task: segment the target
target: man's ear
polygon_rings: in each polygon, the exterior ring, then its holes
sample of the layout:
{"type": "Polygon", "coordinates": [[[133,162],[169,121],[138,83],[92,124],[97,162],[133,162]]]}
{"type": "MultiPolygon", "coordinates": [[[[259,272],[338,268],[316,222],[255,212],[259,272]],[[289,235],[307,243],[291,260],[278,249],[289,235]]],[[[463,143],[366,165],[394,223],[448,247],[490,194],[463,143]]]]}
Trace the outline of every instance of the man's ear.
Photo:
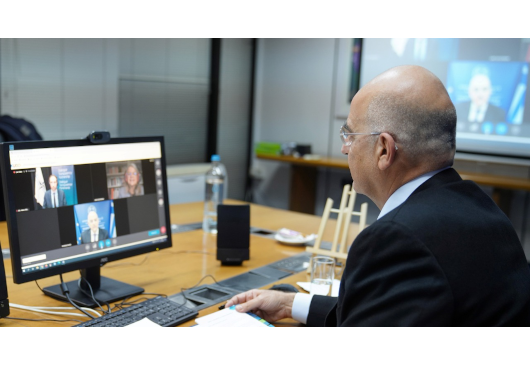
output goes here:
{"type": "Polygon", "coordinates": [[[377,142],[376,149],[378,168],[381,170],[385,170],[391,166],[394,162],[397,152],[398,148],[394,139],[389,133],[384,132],[379,135],[377,142]]]}

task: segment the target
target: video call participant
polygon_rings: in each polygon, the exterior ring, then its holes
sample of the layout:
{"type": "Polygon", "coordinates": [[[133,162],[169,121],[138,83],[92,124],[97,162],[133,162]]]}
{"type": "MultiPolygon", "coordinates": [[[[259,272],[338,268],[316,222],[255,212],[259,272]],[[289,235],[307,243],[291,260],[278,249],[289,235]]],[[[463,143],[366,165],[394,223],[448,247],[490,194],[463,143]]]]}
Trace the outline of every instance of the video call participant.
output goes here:
{"type": "Polygon", "coordinates": [[[144,195],[144,191],[143,187],[140,183],[141,174],[140,174],[138,169],[134,163],[128,164],[124,177],[123,186],[122,186],[114,191],[114,199],[118,198],[122,198],[134,196],[144,195]]]}
{"type": "Polygon", "coordinates": [[[492,88],[490,79],[488,75],[484,73],[478,73],[473,76],[469,82],[468,93],[470,101],[459,103],[456,106],[456,111],[460,122],[461,121],[476,122],[481,123],[485,121],[496,122],[504,122],[506,119],[506,114],[503,109],[494,105],[489,102],[492,94],[492,88]]]}
{"type": "Polygon", "coordinates": [[[109,238],[108,231],[99,227],[99,218],[97,213],[94,209],[88,213],[87,218],[89,229],[82,232],[81,239],[82,243],[86,243],[95,242],[109,238]]]}
{"type": "Polygon", "coordinates": [[[45,191],[43,207],[44,209],[49,208],[53,208],[65,206],[67,205],[65,194],[63,190],[57,188],[58,184],[57,177],[54,175],[50,175],[49,180],[50,190],[45,191]]]}
{"type": "Polygon", "coordinates": [[[235,305],[238,312],[253,312],[270,322],[290,317],[312,326],[530,326],[530,271],[520,242],[510,221],[491,199],[473,181],[464,181],[452,167],[455,152],[456,118],[455,109],[443,84],[433,73],[419,66],[401,66],[389,70],[370,81],[353,98],[346,124],[341,129],[342,151],[347,157],[356,192],[367,196],[382,210],[377,221],[361,231],[350,247],[337,298],[299,293],[285,293],[267,290],[252,290],[235,296],[226,303],[226,307],[235,305]]]}

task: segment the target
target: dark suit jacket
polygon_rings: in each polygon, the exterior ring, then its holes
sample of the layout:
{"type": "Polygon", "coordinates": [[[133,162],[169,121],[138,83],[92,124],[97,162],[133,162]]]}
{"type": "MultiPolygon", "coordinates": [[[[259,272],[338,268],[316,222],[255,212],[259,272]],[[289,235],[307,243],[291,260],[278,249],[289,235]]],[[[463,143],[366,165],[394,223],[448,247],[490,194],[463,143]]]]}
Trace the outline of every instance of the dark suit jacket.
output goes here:
{"type": "Polygon", "coordinates": [[[530,270],[518,238],[509,220],[488,196],[472,181],[462,181],[454,169],[447,169],[437,174],[423,184],[402,204],[362,231],[351,246],[342,280],[338,298],[316,296],[312,299],[307,325],[372,326],[436,326],[459,325],[463,326],[530,325],[530,270]]]}
{"type": "MultiPolygon", "coordinates": [[[[47,190],[45,193],[44,199],[43,208],[52,208],[53,206],[51,196],[51,190],[47,190]]],[[[66,206],[67,204],[65,194],[63,190],[57,189],[59,207],[66,206]]]]}
{"type": "MultiPolygon", "coordinates": [[[[501,108],[494,105],[490,103],[486,111],[483,121],[496,122],[506,122],[506,112],[501,108]]],[[[457,114],[458,121],[468,121],[468,118],[471,104],[470,100],[466,102],[458,103],[455,107],[457,114]]]]}
{"type": "MultiPolygon", "coordinates": [[[[88,230],[84,230],[81,235],[81,239],[82,243],[90,243],[91,241],[91,233],[90,229],[86,229],[88,230]]],[[[104,229],[100,228],[99,227],[98,240],[98,241],[107,239],[108,237],[109,239],[108,231],[104,229]]]]}

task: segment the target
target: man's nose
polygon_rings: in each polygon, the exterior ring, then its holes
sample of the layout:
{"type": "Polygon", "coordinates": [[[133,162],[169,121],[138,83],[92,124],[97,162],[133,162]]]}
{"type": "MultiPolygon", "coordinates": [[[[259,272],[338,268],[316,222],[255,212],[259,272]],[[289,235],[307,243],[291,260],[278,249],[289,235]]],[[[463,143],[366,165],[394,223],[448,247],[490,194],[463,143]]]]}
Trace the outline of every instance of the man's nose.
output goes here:
{"type": "Polygon", "coordinates": [[[349,151],[350,146],[349,148],[349,146],[345,146],[344,143],[341,147],[341,153],[345,155],[347,155],[349,151]]]}

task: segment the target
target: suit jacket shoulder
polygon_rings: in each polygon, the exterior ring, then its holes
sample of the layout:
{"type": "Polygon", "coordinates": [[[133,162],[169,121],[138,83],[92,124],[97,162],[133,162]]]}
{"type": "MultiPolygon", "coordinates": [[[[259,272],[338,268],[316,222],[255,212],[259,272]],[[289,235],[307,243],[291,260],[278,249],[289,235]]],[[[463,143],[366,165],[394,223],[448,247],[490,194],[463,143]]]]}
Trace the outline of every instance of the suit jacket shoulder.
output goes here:
{"type": "Polygon", "coordinates": [[[469,325],[530,325],[530,271],[519,241],[508,219],[488,196],[473,182],[463,181],[452,168],[439,173],[424,183],[401,205],[361,232],[350,248],[336,308],[328,317],[328,324],[336,320],[338,325],[469,325]]]}

